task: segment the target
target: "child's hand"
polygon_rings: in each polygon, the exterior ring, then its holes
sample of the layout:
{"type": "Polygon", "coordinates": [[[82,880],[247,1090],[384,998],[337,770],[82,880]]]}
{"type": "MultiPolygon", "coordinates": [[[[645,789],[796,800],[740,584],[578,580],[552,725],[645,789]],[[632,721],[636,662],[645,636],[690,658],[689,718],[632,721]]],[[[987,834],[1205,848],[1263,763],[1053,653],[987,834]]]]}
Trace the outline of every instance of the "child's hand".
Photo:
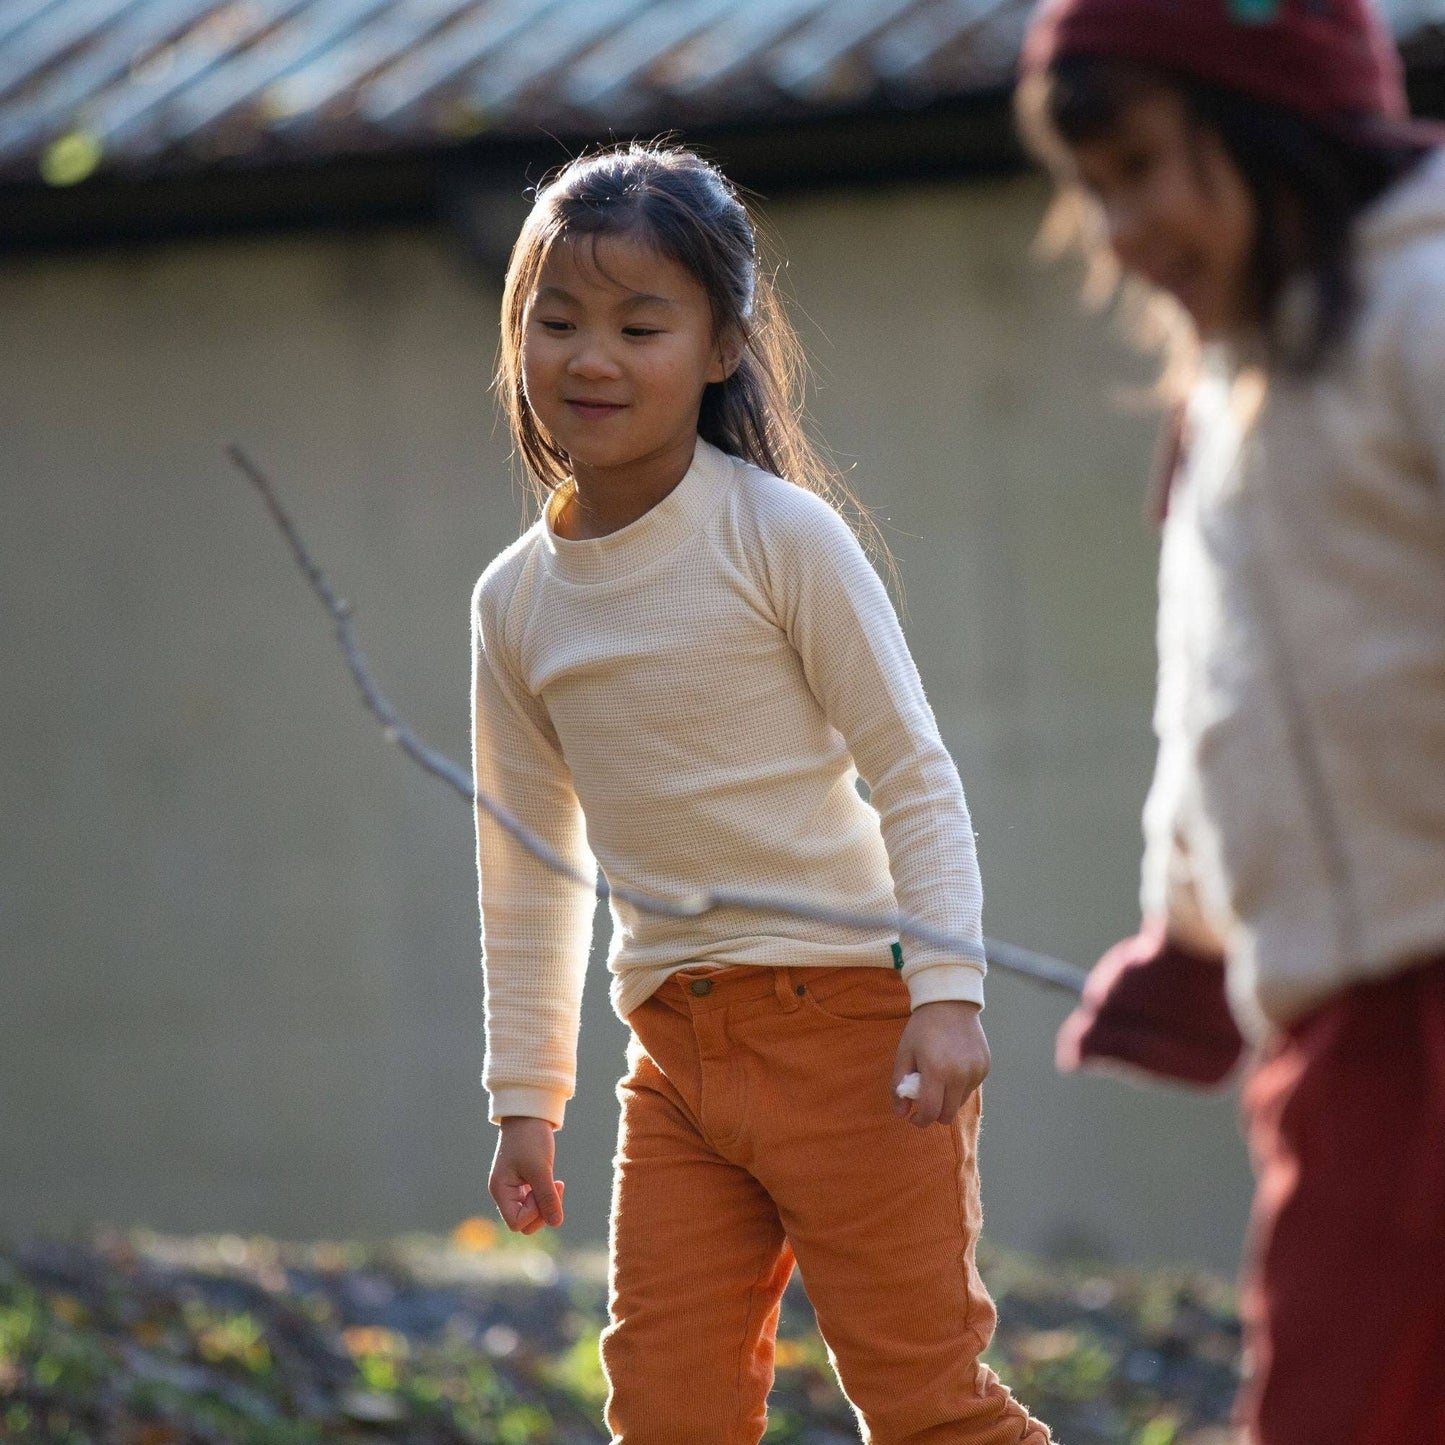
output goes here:
{"type": "Polygon", "coordinates": [[[546,1225],[556,1228],[563,1222],[562,1198],[566,1185],[553,1177],[555,1150],[552,1125],[545,1119],[513,1115],[502,1120],[489,1182],[489,1191],[507,1227],[514,1232],[530,1235],[546,1225]]]}
{"type": "Polygon", "coordinates": [[[895,1059],[893,1082],[895,1090],[905,1075],[916,1072],[920,1077],[917,1100],[895,1099],[895,1112],[920,1128],[935,1123],[951,1124],[973,1091],[981,1084],[991,1068],[991,1056],[976,1004],[959,1000],[927,1003],[914,1010],[901,1038],[895,1059]]]}

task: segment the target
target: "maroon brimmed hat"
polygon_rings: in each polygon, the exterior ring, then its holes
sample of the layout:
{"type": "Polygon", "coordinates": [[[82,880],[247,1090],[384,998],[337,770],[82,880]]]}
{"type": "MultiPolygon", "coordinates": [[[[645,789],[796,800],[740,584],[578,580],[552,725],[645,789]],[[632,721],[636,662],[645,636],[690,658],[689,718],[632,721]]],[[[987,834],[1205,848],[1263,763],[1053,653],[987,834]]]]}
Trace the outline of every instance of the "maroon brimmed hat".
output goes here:
{"type": "Polygon", "coordinates": [[[1346,123],[1383,131],[1410,131],[1401,62],[1392,38],[1369,0],[1043,0],[1030,24],[1020,64],[1024,75],[1045,71],[1061,58],[1079,56],[1124,59],[1157,66],[1235,90],[1321,123],[1346,123]]]}

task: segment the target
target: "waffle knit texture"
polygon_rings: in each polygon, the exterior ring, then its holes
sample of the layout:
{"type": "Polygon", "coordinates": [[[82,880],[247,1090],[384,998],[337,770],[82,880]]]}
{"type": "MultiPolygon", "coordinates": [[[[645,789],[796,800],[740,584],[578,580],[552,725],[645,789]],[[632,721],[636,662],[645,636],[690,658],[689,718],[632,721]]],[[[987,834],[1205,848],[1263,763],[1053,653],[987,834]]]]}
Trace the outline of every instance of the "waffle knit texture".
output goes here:
{"type": "MultiPolygon", "coordinates": [[[[913,1005],[949,998],[982,1003],[981,885],[967,804],[885,590],[846,522],[823,500],[699,441],[691,468],[670,495],[636,522],[600,540],[565,541],[543,517],[486,570],[473,597],[474,766],[477,785],[589,877],[597,860],[610,884],[682,900],[719,889],[806,900],[819,908],[888,915],[899,909],[968,944],[957,954],[903,936],[904,976],[913,1005]],[[857,792],[859,773],[869,784],[871,803],[857,792]]],[[[528,1114],[559,1124],[575,1083],[576,1043],[594,900],[544,866],[479,809],[477,827],[486,991],[486,1083],[493,1118],[528,1114]]],[[[612,899],[612,1005],[624,1018],[686,963],[891,967],[895,932],[866,933],[771,912],[721,908],[684,921],[647,913],[612,899]]]]}

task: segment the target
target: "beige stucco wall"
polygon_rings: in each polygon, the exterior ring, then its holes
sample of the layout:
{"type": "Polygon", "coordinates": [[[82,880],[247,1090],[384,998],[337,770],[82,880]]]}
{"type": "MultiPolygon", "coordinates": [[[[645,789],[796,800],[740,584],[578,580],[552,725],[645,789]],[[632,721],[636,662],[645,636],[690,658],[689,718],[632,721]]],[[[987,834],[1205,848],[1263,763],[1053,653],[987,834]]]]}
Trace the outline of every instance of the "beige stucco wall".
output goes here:
{"type": "MultiPolygon", "coordinates": [[[[498,296],[439,235],[417,231],[367,238],[292,238],[5,262],[0,268],[0,740],[0,1228],[63,1227],[98,1220],[303,1235],[443,1227],[482,1207],[490,1139],[478,1084],[480,996],[469,818],[460,803],[388,749],[357,703],[327,628],[259,508],[220,450],[240,440],[277,476],[319,557],[359,609],[359,630],[385,685],[426,738],[465,756],[468,587],[523,514],[486,393],[498,296]]],[[[1099,322],[1078,316],[1067,279],[1040,270],[1027,255],[1043,192],[1021,181],[787,201],[770,211],[820,376],[813,415],[888,530],[908,590],[908,633],[976,812],[992,933],[1084,962],[1133,923],[1138,809],[1147,778],[1152,543],[1138,518],[1149,426],[1110,408],[1112,384],[1139,368],[1099,322]]],[[[1054,1077],[1050,1053],[1062,1000],[996,976],[987,1014],[995,1055],[983,1159],[992,1233],[1027,1247],[1233,1262],[1248,1186],[1230,1103],[1054,1077]]],[[[583,1083],[560,1146],[576,1236],[601,1237],[621,1040],[597,978],[584,1030],[583,1083]]]]}

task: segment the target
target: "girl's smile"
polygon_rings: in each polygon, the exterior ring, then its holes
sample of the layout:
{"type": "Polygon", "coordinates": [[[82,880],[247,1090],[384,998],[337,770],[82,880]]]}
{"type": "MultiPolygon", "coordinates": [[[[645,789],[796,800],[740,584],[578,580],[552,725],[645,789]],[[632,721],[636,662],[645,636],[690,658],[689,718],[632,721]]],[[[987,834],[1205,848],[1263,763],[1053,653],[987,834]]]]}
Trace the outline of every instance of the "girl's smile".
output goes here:
{"type": "Polygon", "coordinates": [[[1213,341],[1250,324],[1250,265],[1257,226],[1256,207],[1243,177],[1215,137],[1192,122],[1179,96],[1161,89],[1134,100],[1103,137],[1078,143],[1071,149],[1079,181],[1099,206],[1110,247],[1121,267],[1173,296],[1189,314],[1201,338],[1213,341]]]}
{"type": "Polygon", "coordinates": [[[737,360],[718,344],[706,291],[684,268],[637,237],[624,233],[559,241],[551,247],[526,310],[520,361],[526,401],[553,442],[566,454],[575,489],[575,505],[564,506],[554,519],[563,536],[602,535],[639,517],[680,482],[692,460],[703,393],[708,384],[724,380],[737,360]]]}
{"type": "Polygon", "coordinates": [[[592,399],[574,398],[567,398],[566,403],[579,417],[589,420],[599,420],[621,414],[625,409],[625,404],[592,399]]]}

